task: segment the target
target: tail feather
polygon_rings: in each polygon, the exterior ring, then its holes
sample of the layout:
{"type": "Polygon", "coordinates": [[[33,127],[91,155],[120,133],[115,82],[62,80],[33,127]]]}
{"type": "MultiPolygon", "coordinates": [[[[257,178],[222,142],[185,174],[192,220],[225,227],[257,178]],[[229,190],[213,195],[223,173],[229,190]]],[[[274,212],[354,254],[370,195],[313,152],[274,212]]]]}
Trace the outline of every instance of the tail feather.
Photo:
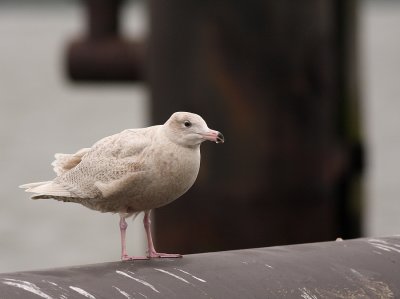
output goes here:
{"type": "Polygon", "coordinates": [[[51,181],[46,181],[48,182],[41,182],[33,183],[22,185],[19,187],[27,189],[24,191],[28,192],[35,193],[32,197],[33,199],[40,198],[39,195],[41,196],[45,196],[45,198],[54,197],[73,197],[73,194],[62,186],[58,184],[51,181]]]}
{"type": "Polygon", "coordinates": [[[50,183],[53,181],[45,181],[43,182],[39,182],[24,184],[19,186],[19,188],[25,189],[29,189],[34,187],[50,183]]]}

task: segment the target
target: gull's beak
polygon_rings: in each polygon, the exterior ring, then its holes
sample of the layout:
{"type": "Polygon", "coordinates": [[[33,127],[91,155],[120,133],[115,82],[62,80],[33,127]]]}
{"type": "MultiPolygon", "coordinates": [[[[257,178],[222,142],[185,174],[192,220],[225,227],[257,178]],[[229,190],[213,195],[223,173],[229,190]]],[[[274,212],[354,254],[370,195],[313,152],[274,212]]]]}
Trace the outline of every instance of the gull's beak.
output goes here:
{"type": "Polygon", "coordinates": [[[210,129],[206,132],[201,134],[204,139],[207,140],[212,141],[218,143],[224,143],[224,137],[220,132],[213,130],[210,129]]]}

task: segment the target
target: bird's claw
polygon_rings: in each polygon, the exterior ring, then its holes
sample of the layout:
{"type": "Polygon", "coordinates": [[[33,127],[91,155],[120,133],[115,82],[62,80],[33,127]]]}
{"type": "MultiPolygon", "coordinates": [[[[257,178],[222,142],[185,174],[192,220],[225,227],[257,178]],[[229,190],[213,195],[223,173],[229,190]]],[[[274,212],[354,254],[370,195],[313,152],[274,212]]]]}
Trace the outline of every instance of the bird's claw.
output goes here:
{"type": "Polygon", "coordinates": [[[147,256],[149,258],[182,258],[182,255],[180,254],[170,254],[166,253],[150,252],[152,253],[148,253],[147,256]]]}
{"type": "Polygon", "coordinates": [[[150,258],[146,256],[132,256],[124,255],[122,256],[121,257],[121,261],[125,261],[142,260],[147,260],[150,258]]]}

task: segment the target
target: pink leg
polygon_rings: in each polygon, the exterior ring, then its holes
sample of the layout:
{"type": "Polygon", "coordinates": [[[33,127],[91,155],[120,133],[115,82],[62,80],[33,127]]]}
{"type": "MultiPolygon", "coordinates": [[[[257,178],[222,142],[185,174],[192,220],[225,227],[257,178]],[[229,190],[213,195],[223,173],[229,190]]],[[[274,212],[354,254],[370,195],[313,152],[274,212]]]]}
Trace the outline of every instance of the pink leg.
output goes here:
{"type": "Polygon", "coordinates": [[[148,244],[148,248],[147,257],[150,258],[179,258],[183,256],[179,254],[174,254],[160,253],[156,252],[154,246],[152,238],[150,225],[151,223],[150,217],[150,213],[151,211],[150,210],[145,212],[144,218],[143,220],[147,238],[148,244]]]}
{"type": "Polygon", "coordinates": [[[122,261],[133,260],[142,260],[149,259],[146,257],[142,257],[128,256],[126,249],[126,230],[128,226],[128,225],[125,220],[125,215],[124,217],[121,213],[120,215],[120,221],[119,223],[121,235],[121,259],[122,261]]]}

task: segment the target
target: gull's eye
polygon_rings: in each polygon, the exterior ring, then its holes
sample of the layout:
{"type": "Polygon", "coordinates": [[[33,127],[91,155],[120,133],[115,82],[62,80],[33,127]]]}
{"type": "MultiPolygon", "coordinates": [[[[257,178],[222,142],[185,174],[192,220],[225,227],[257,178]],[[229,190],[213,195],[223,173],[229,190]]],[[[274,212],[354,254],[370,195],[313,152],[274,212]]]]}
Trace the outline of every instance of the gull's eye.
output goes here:
{"type": "Polygon", "coordinates": [[[185,121],[184,124],[184,126],[188,128],[192,126],[192,123],[189,121],[185,121]]]}

